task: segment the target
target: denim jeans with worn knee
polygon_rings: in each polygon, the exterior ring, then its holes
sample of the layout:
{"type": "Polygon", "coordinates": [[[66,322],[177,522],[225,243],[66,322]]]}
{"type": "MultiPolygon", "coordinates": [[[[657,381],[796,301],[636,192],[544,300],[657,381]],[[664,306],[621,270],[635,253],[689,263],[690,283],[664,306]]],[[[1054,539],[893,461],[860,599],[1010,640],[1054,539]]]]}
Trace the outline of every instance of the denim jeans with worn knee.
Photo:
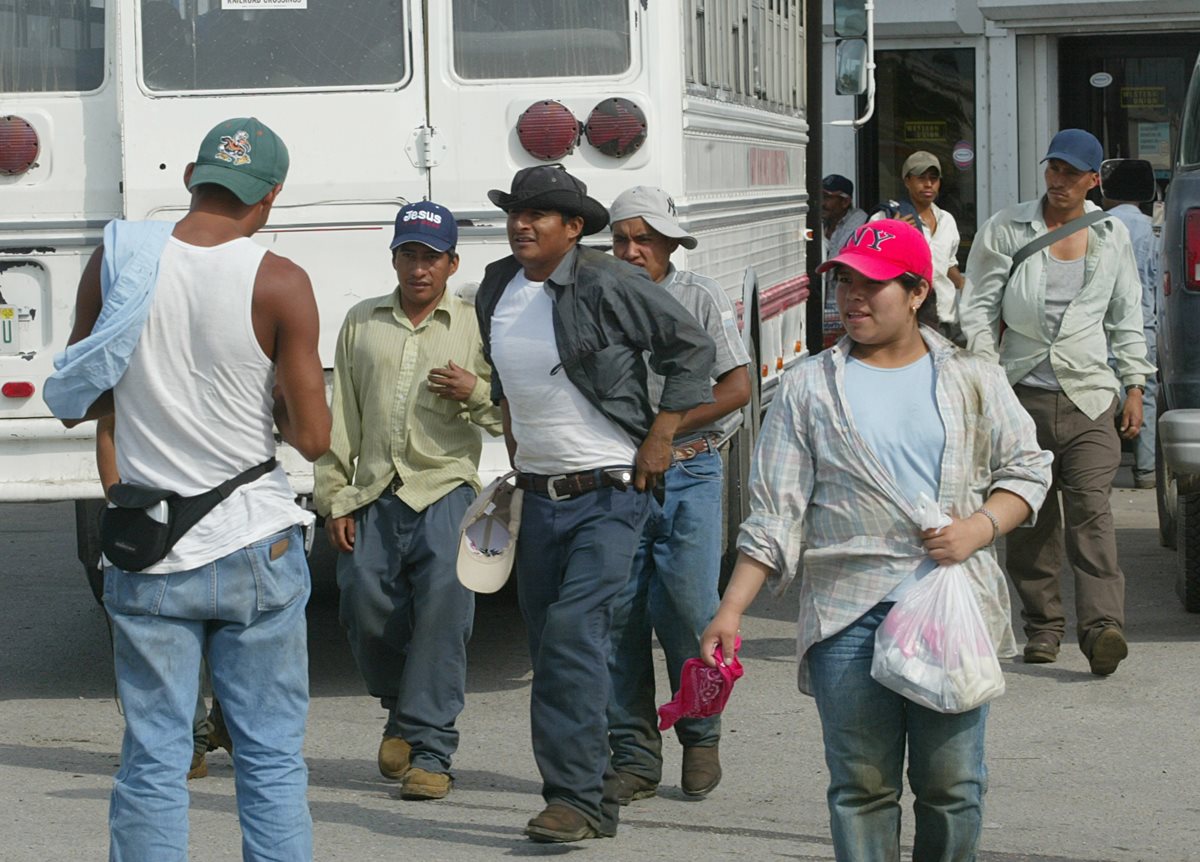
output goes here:
{"type": "Polygon", "coordinates": [[[463,483],[418,513],[393,494],[386,494],[355,514],[356,533],[353,553],[339,555],[337,566],[341,620],[346,629],[354,658],[369,690],[390,713],[383,734],[405,739],[412,747],[412,765],[437,773],[448,772],[460,739],[455,723],[465,704],[467,648],[474,621],[475,595],[458,581],[456,567],[460,521],[476,495],[472,487],[463,483]]]}
{"type": "Polygon", "coordinates": [[[841,632],[812,646],[807,654],[813,689],[822,725],[830,784],[827,793],[836,859],[840,862],[899,862],[902,778],[907,743],[909,784],[914,795],[915,835],[913,859],[919,862],[968,862],[975,859],[982,823],[982,805],[987,779],[983,753],[987,705],[961,714],[942,714],[913,703],[876,682],[870,675],[876,629],[893,604],[882,602],[841,632]]]}
{"type": "Polygon", "coordinates": [[[625,585],[648,510],[649,493],[606,487],[569,499],[555,501],[546,496],[526,491],[515,561],[520,605],[527,628],[533,673],[530,710],[533,751],[543,782],[543,799],[575,808],[603,835],[615,834],[618,818],[616,779],[609,763],[606,710],[610,689],[608,666],[613,601],[625,585]]]}
{"type": "Polygon", "coordinates": [[[214,693],[224,708],[227,727],[233,742],[237,804],[242,830],[243,859],[255,862],[306,862],[312,858],[311,819],[306,799],[307,769],[301,753],[308,705],[308,674],[305,607],[311,587],[300,528],[294,526],[196,569],[160,575],[131,573],[106,567],[104,601],[112,622],[116,681],[127,721],[120,763],[110,800],[110,862],[179,862],[187,859],[189,794],[185,782],[193,746],[193,715],[196,704],[201,656],[208,656],[214,693]]]}
{"type": "MultiPolygon", "coordinates": [[[[666,702],[679,687],[681,666],[689,658],[699,656],[699,637],[717,610],[721,545],[722,465],[719,452],[708,451],[672,464],[665,474],[664,505],[653,502],[628,583],[614,606],[610,668],[613,688],[608,713],[613,768],[657,782],[662,778],[662,742],[657,720],[652,639],[656,635],[666,657],[670,690],[660,699],[666,702]]],[[[720,718],[716,716],[703,719],[682,719],[675,726],[677,737],[685,747],[717,746],[720,734],[720,718]]]]}

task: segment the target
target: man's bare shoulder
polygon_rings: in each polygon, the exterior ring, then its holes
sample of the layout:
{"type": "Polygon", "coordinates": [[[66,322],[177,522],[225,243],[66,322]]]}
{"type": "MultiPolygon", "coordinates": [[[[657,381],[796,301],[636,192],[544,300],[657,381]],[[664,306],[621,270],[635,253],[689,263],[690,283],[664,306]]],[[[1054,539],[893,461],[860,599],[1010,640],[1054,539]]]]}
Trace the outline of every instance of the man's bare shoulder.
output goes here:
{"type": "Polygon", "coordinates": [[[292,260],[267,250],[261,262],[256,282],[256,289],[311,289],[311,281],[306,271],[292,260]]]}

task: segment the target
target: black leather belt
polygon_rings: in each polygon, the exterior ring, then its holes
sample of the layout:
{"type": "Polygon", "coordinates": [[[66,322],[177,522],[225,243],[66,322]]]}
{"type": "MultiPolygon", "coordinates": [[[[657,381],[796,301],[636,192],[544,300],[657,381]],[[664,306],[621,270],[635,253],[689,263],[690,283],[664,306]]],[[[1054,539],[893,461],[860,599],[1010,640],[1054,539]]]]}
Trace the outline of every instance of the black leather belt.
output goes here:
{"type": "Polygon", "coordinates": [[[596,490],[603,487],[612,487],[624,490],[632,485],[634,472],[633,468],[621,466],[595,469],[573,473],[549,476],[525,473],[518,473],[516,480],[517,487],[527,491],[545,495],[556,501],[573,498],[596,490]]]}
{"type": "Polygon", "coordinates": [[[403,480],[398,475],[393,478],[388,490],[393,495],[397,495],[404,484],[403,480]]]}
{"type": "Polygon", "coordinates": [[[675,461],[681,461],[690,459],[699,454],[710,451],[710,443],[708,437],[702,437],[673,447],[673,457],[675,461]]]}

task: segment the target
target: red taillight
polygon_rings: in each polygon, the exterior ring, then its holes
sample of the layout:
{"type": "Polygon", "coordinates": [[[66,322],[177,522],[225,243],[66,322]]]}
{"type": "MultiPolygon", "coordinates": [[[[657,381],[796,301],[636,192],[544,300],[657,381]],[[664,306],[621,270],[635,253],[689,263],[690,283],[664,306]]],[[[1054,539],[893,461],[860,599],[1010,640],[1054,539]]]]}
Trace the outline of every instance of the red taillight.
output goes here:
{"type": "Polygon", "coordinates": [[[26,398],[30,397],[34,394],[35,388],[33,384],[29,382],[8,382],[0,386],[0,392],[4,397],[13,398],[26,398]]]}
{"type": "Polygon", "coordinates": [[[569,109],[559,102],[551,100],[545,100],[531,105],[520,117],[517,124],[517,133],[522,146],[536,158],[548,161],[558,160],[572,152],[580,139],[580,125],[569,109]]]}
{"type": "Polygon", "coordinates": [[[632,101],[622,98],[611,98],[599,103],[590,114],[585,126],[585,132],[589,143],[603,154],[620,158],[636,152],[643,144],[647,135],[647,121],[641,109],[632,101]]]}
{"type": "Polygon", "coordinates": [[[1200,291],[1200,209],[1191,209],[1186,213],[1184,229],[1184,274],[1183,284],[1189,291],[1200,291]]]}
{"type": "Polygon", "coordinates": [[[0,175],[17,175],[26,172],[35,162],[40,150],[40,145],[38,135],[30,123],[19,117],[9,115],[0,118],[0,175]]]}

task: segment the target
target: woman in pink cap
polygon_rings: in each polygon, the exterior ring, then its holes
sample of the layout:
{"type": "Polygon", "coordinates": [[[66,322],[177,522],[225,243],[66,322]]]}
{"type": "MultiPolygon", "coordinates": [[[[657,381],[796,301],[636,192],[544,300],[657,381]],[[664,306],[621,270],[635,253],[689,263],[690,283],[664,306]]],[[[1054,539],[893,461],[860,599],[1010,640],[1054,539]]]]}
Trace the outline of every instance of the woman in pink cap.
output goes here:
{"type": "Polygon", "coordinates": [[[836,859],[851,862],[898,859],[903,765],[907,746],[916,822],[914,860],[974,860],[982,822],[986,705],[961,714],[944,714],[916,705],[870,678],[875,631],[897,598],[938,565],[962,564],[1000,657],[1015,654],[1007,588],[993,548],[996,538],[1031,518],[1041,504],[1050,482],[1050,455],[1038,447],[1033,423],[1017,401],[1000,368],[956,347],[937,332],[930,249],[918,230],[904,222],[882,219],[859,228],[840,253],[817,271],[835,270],[838,309],[847,332],[835,346],[787,372],[760,430],[751,477],[751,514],[740,528],[738,562],[717,614],[701,637],[702,657],[711,664],[716,644],[730,657],[743,613],[766,580],[781,593],[804,558],[799,600],[799,686],[818,703],[830,776],[828,800],[836,859]],[[942,530],[922,532],[916,524],[915,503],[922,492],[952,518],[942,530]]]}

